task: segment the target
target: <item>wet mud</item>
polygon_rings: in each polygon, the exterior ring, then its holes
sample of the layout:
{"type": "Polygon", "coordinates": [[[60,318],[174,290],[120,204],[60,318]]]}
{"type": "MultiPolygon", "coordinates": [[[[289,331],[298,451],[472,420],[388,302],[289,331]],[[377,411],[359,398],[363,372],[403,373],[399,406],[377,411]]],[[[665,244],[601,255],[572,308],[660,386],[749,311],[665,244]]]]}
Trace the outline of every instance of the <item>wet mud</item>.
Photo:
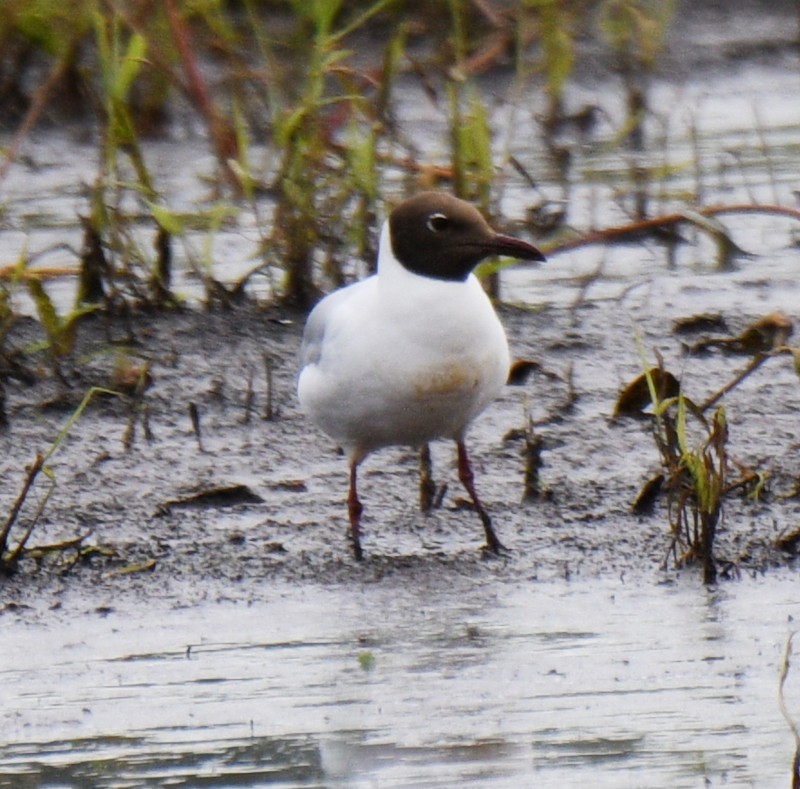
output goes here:
{"type": "MultiPolygon", "coordinates": [[[[249,304],[225,311],[188,310],[125,321],[91,317],[82,326],[73,364],[63,365],[63,381],[28,362],[29,381],[12,380],[5,393],[9,425],[4,432],[3,508],[8,511],[36,452],[46,452],[90,386],[113,388],[121,354],[132,368],[147,363],[151,382],[142,398],[97,394],[48,463],[56,483],[28,545],[34,549],[84,536],[80,546],[43,555],[29,554],[4,584],[5,606],[51,606],[73,598],[85,607],[115,606],[128,593],[179,606],[203,600],[258,600],[276,583],[361,584],[388,581],[435,587],[460,579],[477,582],[642,575],[655,579],[677,572],[665,496],[658,499],[650,515],[631,511],[643,484],[660,469],[649,419],[612,416],[621,388],[642,371],[635,334],[649,347],[661,346],[670,366],[682,365],[686,388],[708,390],[729,380],[748,358],[711,354],[687,362],[668,315],[633,317],[614,303],[595,302],[569,307],[502,307],[514,358],[533,363],[525,381],[510,387],[476,422],[468,435],[479,491],[509,552],[498,558],[481,552],[482,528],[457,481],[454,446],[442,441],[432,446],[434,476],[441,504],[426,514],[419,510],[418,452],[396,447],[373,454],[362,466],[365,562],[354,562],[347,537],[347,463],[299,410],[294,393],[295,359],[303,324],[301,313],[249,304]],[[535,442],[540,462],[534,495],[523,501],[530,444],[535,442]]],[[[732,454],[769,475],[769,491],[760,499],[728,498],[715,550],[724,574],[761,573],[794,560],[775,541],[795,524],[798,504],[791,492],[800,471],[794,432],[797,379],[787,360],[775,359],[752,383],[730,393],[732,454]]],[[[23,319],[12,332],[11,343],[21,348],[37,341],[35,323],[23,319]]],[[[11,536],[18,534],[33,513],[36,497],[31,495],[11,536]]],[[[43,478],[37,483],[38,495],[50,484],[43,478]]]]}

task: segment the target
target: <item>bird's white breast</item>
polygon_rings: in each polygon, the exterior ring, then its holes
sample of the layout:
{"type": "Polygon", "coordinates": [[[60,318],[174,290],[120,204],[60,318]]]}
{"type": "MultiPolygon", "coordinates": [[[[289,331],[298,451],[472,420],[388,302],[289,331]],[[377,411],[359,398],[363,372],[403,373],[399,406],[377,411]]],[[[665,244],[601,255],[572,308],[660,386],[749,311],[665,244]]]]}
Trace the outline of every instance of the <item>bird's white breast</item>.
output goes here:
{"type": "Polygon", "coordinates": [[[436,280],[410,273],[392,257],[385,227],[381,242],[378,275],[332,294],[321,302],[310,317],[304,341],[304,364],[298,384],[299,402],[312,419],[355,457],[380,447],[395,444],[417,445],[438,437],[460,438],[470,421],[499,394],[508,376],[509,356],[505,333],[489,300],[474,275],[463,282],[436,280]]]}

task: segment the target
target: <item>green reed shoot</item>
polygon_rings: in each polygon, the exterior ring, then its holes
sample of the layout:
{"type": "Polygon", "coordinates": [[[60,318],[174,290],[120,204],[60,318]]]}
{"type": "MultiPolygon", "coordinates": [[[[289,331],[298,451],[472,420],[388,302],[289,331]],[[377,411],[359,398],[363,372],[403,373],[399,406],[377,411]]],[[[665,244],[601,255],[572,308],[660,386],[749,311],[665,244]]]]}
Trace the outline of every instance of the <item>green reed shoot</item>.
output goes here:
{"type": "Polygon", "coordinates": [[[686,425],[687,408],[685,399],[681,395],[678,399],[677,426],[676,432],[680,454],[680,464],[672,470],[673,477],[671,481],[678,489],[678,496],[674,534],[683,525],[687,541],[693,552],[702,561],[704,584],[715,583],[717,574],[713,550],[716,529],[721,516],[726,484],[728,426],[724,407],[718,407],[713,416],[705,437],[699,446],[691,447],[687,438],[686,425]],[[690,530],[687,515],[689,511],[692,519],[690,530]]]}
{"type": "MultiPolygon", "coordinates": [[[[649,84],[666,36],[673,13],[673,2],[657,0],[605,0],[601,8],[600,29],[616,56],[617,69],[625,83],[627,110],[624,134],[633,152],[642,154],[646,148],[644,124],[649,110],[648,102],[649,84]]],[[[648,214],[648,189],[649,181],[647,169],[641,161],[633,160],[630,169],[631,178],[634,188],[634,214],[639,219],[644,219],[648,214]]]]}
{"type": "Polygon", "coordinates": [[[40,323],[46,335],[46,346],[56,375],[61,377],[61,363],[73,350],[78,322],[83,316],[96,310],[95,305],[78,306],[63,316],[59,314],[52,300],[39,280],[33,277],[28,280],[27,284],[30,295],[34,302],[40,323]]]}
{"type": "MultiPolygon", "coordinates": [[[[362,205],[370,206],[377,194],[376,163],[377,130],[363,94],[354,88],[346,62],[349,54],[342,46],[344,40],[394,0],[378,0],[353,19],[336,28],[343,5],[341,1],[293,0],[292,8],[309,34],[299,43],[295,62],[306,64],[297,77],[295,90],[277,91],[272,84],[274,138],[279,150],[280,162],[276,185],[278,196],[274,223],[275,241],[279,242],[286,278],[284,290],[287,301],[307,306],[316,299],[314,255],[327,239],[321,230],[322,222],[327,222],[329,235],[347,237],[348,213],[351,193],[362,196],[362,205]],[[346,167],[344,179],[337,168],[337,158],[346,167]],[[366,128],[367,135],[357,142],[352,130],[363,133],[366,128]],[[342,141],[337,134],[339,127],[346,130],[342,141]],[[343,89],[343,93],[334,92],[337,87],[343,89]]],[[[275,55],[269,52],[270,63],[276,61],[275,55]]]]}
{"type": "Polygon", "coordinates": [[[567,81],[574,67],[576,57],[575,52],[575,39],[577,32],[580,9],[568,3],[564,3],[559,0],[525,0],[524,6],[534,11],[539,26],[542,45],[542,69],[545,75],[545,88],[548,98],[548,111],[545,125],[552,129],[564,115],[563,96],[567,81]]]}
{"type": "Polygon", "coordinates": [[[147,49],[147,40],[139,33],[126,33],[118,16],[105,17],[98,12],[94,16],[95,39],[101,74],[104,117],[104,145],[105,171],[112,176],[118,173],[118,156],[121,151],[127,154],[138,178],[138,187],[148,199],[154,197],[154,190],[138,143],[138,139],[130,107],[130,94],[134,82],[140,74],[147,49]]]}
{"type": "Polygon", "coordinates": [[[714,552],[714,541],[726,492],[728,427],[724,407],[718,407],[709,424],[698,408],[679,391],[677,396],[662,397],[653,370],[647,363],[639,342],[647,385],[653,409],[653,435],[660,455],[664,477],[663,488],[666,492],[672,541],[672,549],[679,563],[689,563],[696,559],[702,562],[704,584],[715,583],[717,574],[714,552]],[[695,416],[696,426],[690,431],[689,415],[695,416]],[[690,436],[698,431],[700,435],[699,441],[690,436]],[[678,556],[679,545],[683,549],[678,556]]]}

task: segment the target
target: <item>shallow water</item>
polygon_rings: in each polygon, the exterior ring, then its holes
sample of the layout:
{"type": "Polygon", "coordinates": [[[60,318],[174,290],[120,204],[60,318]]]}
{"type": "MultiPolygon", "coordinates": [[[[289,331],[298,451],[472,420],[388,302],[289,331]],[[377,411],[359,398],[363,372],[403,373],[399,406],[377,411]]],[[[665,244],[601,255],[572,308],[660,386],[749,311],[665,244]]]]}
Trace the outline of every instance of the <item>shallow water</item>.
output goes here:
{"type": "MultiPolygon", "coordinates": [[[[53,613],[46,623],[4,622],[0,677],[5,691],[0,753],[0,787],[274,786],[289,787],[560,787],[590,784],[599,787],[789,786],[793,742],[778,706],[778,674],[792,618],[797,614],[796,579],[772,576],[707,591],[696,584],[616,580],[472,586],[437,592],[399,585],[338,588],[275,589],[274,600],[249,606],[223,603],[170,611],[84,614],[79,621],[53,613]]],[[[797,666],[790,675],[789,696],[799,700],[797,666]]]]}

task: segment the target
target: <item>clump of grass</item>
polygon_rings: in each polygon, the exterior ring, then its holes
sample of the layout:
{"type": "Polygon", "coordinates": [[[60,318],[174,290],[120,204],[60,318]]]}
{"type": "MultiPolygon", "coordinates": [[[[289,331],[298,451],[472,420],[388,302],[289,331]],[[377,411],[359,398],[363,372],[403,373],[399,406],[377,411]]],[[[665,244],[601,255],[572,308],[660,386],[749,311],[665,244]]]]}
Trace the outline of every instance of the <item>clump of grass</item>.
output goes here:
{"type": "Polygon", "coordinates": [[[692,447],[688,442],[686,426],[687,408],[685,398],[679,397],[676,433],[680,454],[678,464],[673,466],[671,475],[666,484],[668,490],[672,492],[674,505],[673,536],[676,546],[682,530],[690,551],[697,555],[702,563],[704,584],[714,584],[717,578],[717,571],[714,553],[714,543],[717,527],[721,518],[728,471],[728,456],[727,452],[728,428],[726,413],[723,407],[717,408],[699,446],[692,447]],[[691,524],[687,521],[691,513],[691,524]]]}
{"type": "Polygon", "coordinates": [[[651,508],[655,494],[666,492],[671,536],[671,551],[678,566],[698,561],[702,564],[704,584],[714,584],[717,578],[714,542],[723,509],[723,501],[728,489],[729,464],[727,451],[728,425],[724,408],[719,407],[708,422],[694,404],[684,396],[675,377],[660,367],[649,369],[626,388],[617,404],[616,415],[636,413],[645,406],[644,398],[638,395],[646,388],[653,411],[652,418],[653,435],[660,457],[662,472],[645,486],[634,508],[641,512],[651,508]],[[690,426],[689,415],[694,418],[690,426]]]}
{"type": "Polygon", "coordinates": [[[672,541],[670,551],[678,566],[698,561],[702,565],[704,583],[709,584],[716,582],[719,564],[714,552],[715,537],[722,519],[726,500],[747,490],[756,499],[764,492],[767,480],[765,475],[731,459],[728,453],[729,423],[722,399],[770,359],[789,355],[797,371],[800,351],[785,344],[793,329],[784,316],[770,315],[756,322],[731,342],[737,353],[752,354],[750,362],[729,381],[699,404],[688,398],[679,379],[665,368],[660,356],[656,367],[648,368],[641,350],[645,372],[624,388],[617,402],[614,416],[643,415],[650,406],[653,434],[663,470],[643,486],[633,510],[641,514],[652,512],[657,496],[666,494],[672,541]]]}
{"type": "Polygon", "coordinates": [[[32,277],[27,282],[29,292],[35,304],[40,323],[46,334],[46,341],[45,346],[50,358],[53,370],[56,376],[64,380],[61,368],[61,362],[72,353],[75,342],[77,326],[81,318],[94,311],[94,306],[78,306],[64,316],[59,314],[53,302],[39,279],[32,277]]]}
{"type": "Polygon", "coordinates": [[[0,166],[0,182],[16,157],[27,134],[49,110],[58,109],[71,113],[80,101],[83,85],[80,66],[81,46],[91,30],[91,4],[73,0],[58,3],[53,0],[8,0],[3,6],[0,24],[0,104],[3,108],[6,121],[10,118],[20,120],[17,132],[6,150],[0,166]],[[30,91],[27,84],[35,84],[36,88],[30,91]],[[38,79],[29,79],[38,72],[38,79]]]}
{"type": "MultiPolygon", "coordinates": [[[[485,99],[470,79],[465,67],[468,44],[466,35],[465,4],[457,0],[450,0],[452,64],[447,70],[448,77],[446,84],[451,164],[450,168],[453,193],[463,199],[476,203],[487,217],[492,218],[493,187],[496,175],[492,151],[492,131],[485,99]]],[[[499,274],[497,269],[486,268],[479,272],[487,290],[493,297],[499,297],[499,274]]]]}
{"type": "Polygon", "coordinates": [[[0,529],[0,571],[7,574],[15,572],[21,559],[27,552],[53,552],[57,549],[63,549],[79,547],[87,535],[63,543],[58,546],[50,546],[46,549],[28,549],[27,544],[44,511],[46,505],[57,484],[55,475],[48,462],[60,448],[92,400],[96,395],[103,394],[115,396],[117,392],[93,386],[86,394],[81,402],[69,417],[51,445],[45,452],[37,452],[32,462],[25,470],[24,478],[19,492],[0,529]],[[41,475],[47,478],[47,486],[36,503],[24,526],[19,525],[20,518],[25,506],[41,475]],[[20,531],[15,543],[11,546],[12,533],[18,526],[20,531]]]}
{"type": "MultiPolygon", "coordinates": [[[[139,236],[144,216],[159,239],[182,236],[163,219],[170,212],[147,165],[144,139],[182,99],[203,123],[222,176],[216,188],[249,201],[263,228],[264,266],[276,259],[285,276],[276,294],[297,305],[309,307],[322,289],[341,284],[353,273],[346,262],[354,257],[374,259],[373,235],[382,177],[400,159],[388,153],[398,142],[393,121],[392,87],[403,65],[414,69],[429,86],[443,78],[446,96],[442,105],[449,123],[450,168],[444,168],[456,194],[476,202],[491,217],[496,184],[489,110],[469,74],[492,65],[517,42],[517,64],[532,58],[543,71],[553,116],[563,113],[563,93],[577,57],[575,42],[595,6],[604,9],[608,41],[639,64],[650,65],[658,50],[653,44],[666,19],[644,0],[606,0],[596,5],[583,0],[529,0],[512,9],[452,0],[442,7],[406,7],[397,0],[373,0],[368,4],[292,0],[279,8],[247,0],[239,7],[175,0],[159,4],[12,2],[0,26],[0,91],[21,92],[30,77],[27,53],[32,50],[54,68],[46,90],[30,98],[30,108],[18,134],[22,139],[56,95],[70,95],[75,111],[100,120],[101,136],[100,164],[87,221],[87,254],[82,256],[79,304],[100,304],[109,311],[128,305],[166,307],[175,304],[165,275],[163,243],[154,257],[139,236]],[[380,28],[386,40],[381,67],[361,73],[352,64],[351,51],[357,36],[369,27],[380,28]],[[410,28],[444,44],[445,58],[433,55],[435,74],[406,54],[406,38],[410,28]],[[273,156],[263,183],[252,171],[248,153],[251,136],[269,140],[273,156]],[[219,72],[213,80],[202,66],[212,59],[219,72]],[[527,47],[540,41],[544,64],[527,47]],[[272,29],[277,19],[283,27],[280,36],[272,29]],[[76,88],[62,89],[68,76],[76,88]],[[132,196],[138,211],[129,211],[132,196]]],[[[231,294],[206,275],[207,302],[240,296],[245,280],[231,294]]],[[[416,172],[432,163],[418,163],[413,155],[400,165],[416,172]]],[[[6,167],[20,150],[14,143],[7,152],[6,167]]],[[[497,274],[489,272],[491,291],[497,292],[497,274]]]]}
{"type": "Polygon", "coordinates": [[[545,141],[550,141],[565,118],[564,94],[568,79],[572,72],[576,61],[575,40],[580,27],[579,21],[583,10],[576,4],[561,3],[550,0],[528,0],[528,5],[534,10],[540,31],[542,43],[542,68],[545,78],[544,86],[548,101],[547,113],[543,124],[548,133],[545,141]]]}
{"type": "MultiPolygon", "coordinates": [[[[299,89],[278,91],[272,84],[272,124],[279,157],[278,174],[274,181],[277,199],[272,240],[280,251],[286,275],[284,294],[288,302],[307,307],[319,297],[315,276],[320,254],[326,259],[322,266],[332,273],[334,281],[342,279],[338,238],[354,238],[363,246],[378,194],[377,145],[386,128],[382,114],[390,103],[387,95],[397,63],[398,36],[390,40],[382,74],[378,80],[379,102],[373,106],[369,102],[362,79],[347,63],[348,53],[343,47],[344,41],[390,4],[391,0],[378,0],[348,21],[339,22],[342,0],[325,3],[310,3],[294,0],[292,7],[308,31],[299,57],[307,65],[299,76],[299,89]]],[[[263,44],[271,60],[276,58],[263,44]]]]}

